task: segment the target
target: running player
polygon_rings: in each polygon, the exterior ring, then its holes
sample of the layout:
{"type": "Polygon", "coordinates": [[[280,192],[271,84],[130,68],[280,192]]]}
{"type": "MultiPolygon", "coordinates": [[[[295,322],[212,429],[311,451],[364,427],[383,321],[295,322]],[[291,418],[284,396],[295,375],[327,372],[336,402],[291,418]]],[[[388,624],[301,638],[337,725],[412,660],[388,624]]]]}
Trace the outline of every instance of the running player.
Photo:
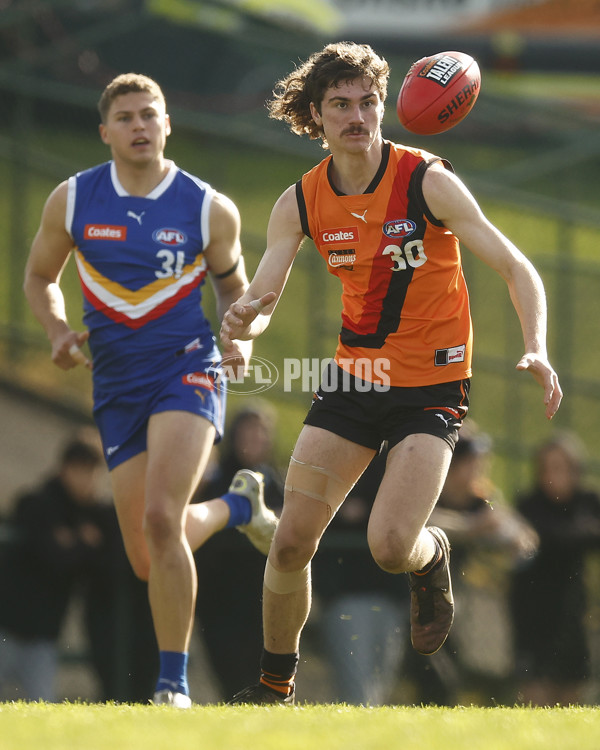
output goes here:
{"type": "MultiPolygon", "coordinates": [[[[160,654],[160,673],[153,701],[188,708],[187,657],[192,627],[197,583],[192,552],[225,526],[237,526],[266,555],[277,518],[263,504],[262,476],[245,470],[238,472],[226,496],[191,506],[189,501],[207,464],[212,445],[222,435],[225,400],[219,352],[210,325],[201,308],[201,286],[209,273],[215,290],[219,315],[248,288],[239,238],[239,214],[233,202],[201,180],[181,170],[163,155],[170,124],[162,91],[153,80],[135,73],[115,77],[99,100],[101,138],[110,148],[113,160],[80,173],[57,186],[47,200],[26,268],[25,292],[30,305],[51,341],[53,363],[66,371],[81,362],[93,370],[94,415],[101,434],[125,548],[136,575],[149,582],[149,596],[160,654]],[[71,251],[75,256],[84,298],[84,332],[73,331],[67,320],[59,278],[71,251]],[[89,339],[92,360],[88,360],[80,348],[89,339]]],[[[245,343],[225,353],[236,366],[251,353],[245,343]]]]}
{"type": "Polygon", "coordinates": [[[369,46],[343,42],[329,45],[277,84],[270,106],[271,117],[286,121],[293,132],[321,140],[331,154],[281,195],[273,210],[268,228],[267,249],[247,292],[225,313],[220,334],[225,345],[254,338],[265,329],[304,236],[311,237],[331,272],[342,282],[342,326],[335,358],[317,392],[293,452],[287,476],[283,511],[268,558],[264,578],[264,644],[259,682],[235,695],[232,703],[293,702],[301,632],[310,608],[310,563],[325,528],[385,439],[389,446],[386,470],[372,509],[367,536],[373,558],[385,571],[410,573],[412,644],[419,653],[432,654],[443,645],[453,620],[448,541],[441,529],[425,526],[441,491],[461,423],[467,412],[471,365],[472,332],[467,293],[462,271],[459,240],[505,279],[522,327],[525,352],[516,369],[529,371],[543,388],[546,417],[554,416],[563,395],[546,353],[546,302],[542,282],[529,260],[484,217],[478,205],[446,161],[424,151],[384,141],[381,130],[389,67],[369,46]]]}

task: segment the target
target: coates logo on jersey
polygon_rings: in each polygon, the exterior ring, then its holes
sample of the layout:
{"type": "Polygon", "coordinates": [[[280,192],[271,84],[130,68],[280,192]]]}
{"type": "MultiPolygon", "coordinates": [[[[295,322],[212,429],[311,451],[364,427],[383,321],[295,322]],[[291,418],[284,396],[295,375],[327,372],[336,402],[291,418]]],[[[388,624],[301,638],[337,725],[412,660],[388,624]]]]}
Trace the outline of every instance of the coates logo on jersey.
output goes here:
{"type": "Polygon", "coordinates": [[[187,241],[187,235],[180,230],[173,228],[162,228],[155,231],[152,236],[154,241],[162,245],[173,246],[177,246],[185,244],[187,241]]]}
{"type": "Polygon", "coordinates": [[[333,243],[337,244],[354,243],[359,241],[359,236],[358,227],[352,227],[340,228],[325,230],[323,230],[320,235],[320,244],[329,244],[333,243]]]}
{"type": "Polygon", "coordinates": [[[182,378],[183,385],[188,385],[205,388],[211,392],[214,388],[214,378],[209,374],[202,372],[194,372],[185,374],[182,378]]]}
{"type": "Polygon", "coordinates": [[[414,221],[407,219],[400,219],[396,220],[387,221],[383,226],[383,233],[390,238],[404,238],[410,236],[416,229],[416,224],[414,221]]]}
{"type": "Polygon", "coordinates": [[[122,241],[126,240],[127,234],[127,226],[86,224],[84,228],[84,239],[89,240],[103,240],[122,241]]]}

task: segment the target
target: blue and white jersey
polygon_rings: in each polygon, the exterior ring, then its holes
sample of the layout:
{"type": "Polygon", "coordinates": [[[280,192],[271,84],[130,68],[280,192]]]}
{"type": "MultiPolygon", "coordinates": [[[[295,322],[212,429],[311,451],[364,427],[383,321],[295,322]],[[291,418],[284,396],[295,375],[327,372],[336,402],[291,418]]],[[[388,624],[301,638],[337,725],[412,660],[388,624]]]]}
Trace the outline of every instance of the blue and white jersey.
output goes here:
{"type": "Polygon", "coordinates": [[[94,364],[95,389],[125,391],[158,381],[174,367],[182,352],[203,350],[208,364],[219,359],[214,336],[201,308],[201,288],[208,270],[204,252],[210,241],[209,214],[214,191],[208,184],[171,164],[169,172],[159,185],[146,197],[132,196],[120,184],[114,162],[108,162],[69,177],[66,219],[66,228],[74,241],[76,262],[84,298],[84,322],[90,332],[89,342],[94,364]]]}

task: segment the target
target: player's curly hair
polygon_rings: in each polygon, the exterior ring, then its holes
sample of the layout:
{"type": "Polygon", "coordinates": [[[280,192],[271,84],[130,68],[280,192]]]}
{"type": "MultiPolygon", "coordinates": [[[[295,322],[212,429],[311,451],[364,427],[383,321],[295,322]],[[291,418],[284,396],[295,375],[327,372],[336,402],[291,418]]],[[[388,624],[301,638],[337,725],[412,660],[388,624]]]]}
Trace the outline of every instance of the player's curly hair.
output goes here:
{"type": "Polygon", "coordinates": [[[382,101],[386,101],[389,66],[385,59],[377,55],[369,45],[349,42],[339,42],[326,45],[322,51],[313,54],[301,65],[275,85],[272,99],[267,102],[270,117],[288,123],[292,132],[299,135],[308,134],[311,139],[323,138],[324,148],[326,144],[322,130],[313,120],[310,110],[311,101],[320,113],[325,90],[333,85],[337,85],[365,76],[372,79],[382,101]]]}
{"type": "Polygon", "coordinates": [[[102,94],[98,103],[98,109],[103,123],[106,123],[106,121],[110,107],[115,99],[119,96],[134,92],[135,93],[149,93],[165,106],[165,97],[158,83],[147,76],[136,73],[125,73],[117,76],[107,85],[102,94]]]}

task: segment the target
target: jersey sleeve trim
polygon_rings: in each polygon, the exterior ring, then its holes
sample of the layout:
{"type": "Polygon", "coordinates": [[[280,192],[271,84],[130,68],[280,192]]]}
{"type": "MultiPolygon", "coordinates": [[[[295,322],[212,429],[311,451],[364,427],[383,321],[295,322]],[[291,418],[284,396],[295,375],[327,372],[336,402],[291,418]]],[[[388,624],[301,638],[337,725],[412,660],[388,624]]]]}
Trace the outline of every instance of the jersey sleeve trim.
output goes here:
{"type": "Polygon", "coordinates": [[[441,162],[445,168],[454,173],[454,169],[448,160],[438,157],[434,157],[430,159],[422,161],[415,169],[411,178],[411,188],[414,192],[415,197],[418,203],[419,207],[430,223],[438,227],[444,226],[443,222],[438,219],[430,210],[425,199],[422,188],[422,183],[425,173],[430,166],[437,162],[441,162]]]}
{"type": "Polygon", "coordinates": [[[184,170],[175,169],[192,181],[200,190],[204,195],[202,202],[200,216],[200,227],[203,239],[203,250],[210,245],[210,206],[214,197],[216,192],[212,186],[198,177],[189,173],[184,170]]]}
{"type": "Polygon", "coordinates": [[[308,238],[313,239],[309,227],[307,210],[302,185],[302,180],[298,180],[295,185],[296,191],[296,196],[300,217],[301,225],[303,232],[308,238]]]}
{"type": "Polygon", "coordinates": [[[210,207],[215,193],[212,188],[207,188],[201,208],[200,221],[201,235],[203,239],[203,250],[207,248],[210,244],[211,239],[210,234],[210,207]]]}
{"type": "Polygon", "coordinates": [[[72,229],[75,208],[76,188],[77,183],[75,175],[68,178],[67,185],[67,197],[65,217],[65,228],[70,237],[73,238],[72,229]]]}

